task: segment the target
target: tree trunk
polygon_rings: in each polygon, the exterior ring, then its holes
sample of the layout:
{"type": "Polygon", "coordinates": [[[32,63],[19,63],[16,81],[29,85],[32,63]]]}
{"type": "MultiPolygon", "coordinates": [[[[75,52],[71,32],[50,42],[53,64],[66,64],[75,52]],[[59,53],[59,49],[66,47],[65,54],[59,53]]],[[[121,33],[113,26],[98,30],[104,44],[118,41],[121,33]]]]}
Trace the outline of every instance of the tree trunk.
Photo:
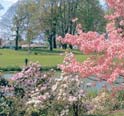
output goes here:
{"type": "Polygon", "coordinates": [[[69,44],[69,48],[72,49],[73,49],[73,46],[69,44]]]}
{"type": "Polygon", "coordinates": [[[50,39],[49,44],[50,45],[49,48],[50,46],[50,51],[53,51],[52,41],[50,39]]]}
{"type": "Polygon", "coordinates": [[[62,48],[65,49],[67,49],[67,44],[62,44],[62,48]]]}
{"type": "Polygon", "coordinates": [[[78,113],[78,104],[73,104],[73,112],[74,110],[73,116],[79,116],[78,113]]]}
{"type": "Polygon", "coordinates": [[[18,50],[18,46],[19,34],[19,28],[18,26],[16,32],[15,45],[15,50],[18,50]]]}
{"type": "Polygon", "coordinates": [[[49,45],[49,50],[52,51],[53,51],[53,42],[51,34],[48,39],[49,45]]]}
{"type": "Polygon", "coordinates": [[[28,48],[28,52],[30,55],[31,51],[31,43],[29,39],[28,48]]]}
{"type": "Polygon", "coordinates": [[[56,42],[56,38],[54,34],[53,39],[53,48],[57,48],[56,42]]]}

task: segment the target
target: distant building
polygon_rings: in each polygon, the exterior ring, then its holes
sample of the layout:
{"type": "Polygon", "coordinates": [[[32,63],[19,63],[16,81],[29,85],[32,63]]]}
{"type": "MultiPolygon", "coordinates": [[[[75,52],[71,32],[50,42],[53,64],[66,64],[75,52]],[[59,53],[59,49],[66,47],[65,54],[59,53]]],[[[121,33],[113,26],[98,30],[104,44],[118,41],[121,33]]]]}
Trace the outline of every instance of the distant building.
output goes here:
{"type": "Polygon", "coordinates": [[[35,37],[32,41],[32,43],[38,44],[42,44],[47,43],[45,41],[45,37],[44,33],[39,34],[36,38],[35,37]]]}
{"type": "Polygon", "coordinates": [[[2,38],[0,38],[0,47],[2,47],[2,38]]]}
{"type": "MultiPolygon", "coordinates": [[[[30,44],[30,48],[37,48],[46,47],[46,45],[44,44],[30,44]]],[[[29,48],[29,44],[24,44],[20,46],[22,47],[20,48],[29,48]]]]}
{"type": "Polygon", "coordinates": [[[13,40],[2,40],[1,44],[2,42],[1,47],[4,48],[2,47],[9,48],[14,48],[15,45],[15,41],[13,40]]]}

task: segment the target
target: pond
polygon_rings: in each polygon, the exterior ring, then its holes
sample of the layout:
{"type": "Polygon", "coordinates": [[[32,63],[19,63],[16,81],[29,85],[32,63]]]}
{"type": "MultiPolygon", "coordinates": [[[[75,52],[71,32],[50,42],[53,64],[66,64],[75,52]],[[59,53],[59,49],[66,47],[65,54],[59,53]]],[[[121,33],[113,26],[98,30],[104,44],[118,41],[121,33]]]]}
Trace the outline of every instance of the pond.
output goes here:
{"type": "MultiPolygon", "coordinates": [[[[84,79],[84,82],[86,86],[82,88],[88,89],[90,91],[95,91],[100,90],[104,87],[102,86],[106,86],[109,90],[111,88],[109,84],[105,81],[99,81],[101,82],[97,81],[93,81],[95,80],[95,77],[91,77],[90,79],[84,79]],[[94,87],[93,85],[94,82],[94,87]],[[91,80],[91,78],[92,78],[92,79],[91,80]]],[[[2,77],[7,78],[5,79],[10,79],[15,73],[16,72],[7,72],[3,74],[2,73],[2,77]]],[[[57,73],[57,75],[58,75],[58,74],[57,73]]]]}
{"type": "Polygon", "coordinates": [[[9,72],[2,74],[2,78],[3,77],[7,79],[10,79],[14,74],[15,73],[9,72]]]}

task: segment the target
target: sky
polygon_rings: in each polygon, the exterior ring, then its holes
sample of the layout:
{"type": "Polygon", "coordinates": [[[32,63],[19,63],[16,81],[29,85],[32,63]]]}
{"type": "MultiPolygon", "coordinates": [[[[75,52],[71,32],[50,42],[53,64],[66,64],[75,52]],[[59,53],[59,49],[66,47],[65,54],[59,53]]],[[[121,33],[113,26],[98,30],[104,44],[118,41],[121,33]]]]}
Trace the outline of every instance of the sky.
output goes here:
{"type": "Polygon", "coordinates": [[[1,10],[0,11],[0,17],[7,11],[10,6],[16,2],[18,1],[16,0],[0,0],[0,4],[5,8],[1,10]]]}
{"type": "Polygon", "coordinates": [[[100,0],[101,3],[105,3],[105,0],[100,0]]]}

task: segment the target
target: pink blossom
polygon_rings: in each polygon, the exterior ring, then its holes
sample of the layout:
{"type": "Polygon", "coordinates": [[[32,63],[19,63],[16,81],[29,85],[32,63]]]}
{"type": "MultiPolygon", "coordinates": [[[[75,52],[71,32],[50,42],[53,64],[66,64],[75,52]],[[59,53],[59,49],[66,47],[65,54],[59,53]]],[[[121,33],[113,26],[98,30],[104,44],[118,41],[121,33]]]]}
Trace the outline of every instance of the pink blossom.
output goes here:
{"type": "Polygon", "coordinates": [[[120,23],[120,25],[124,26],[124,20],[121,20],[120,23]]]}
{"type": "Polygon", "coordinates": [[[76,18],[73,18],[72,21],[73,23],[77,21],[78,20],[77,16],[76,18]]]}
{"type": "Polygon", "coordinates": [[[68,99],[70,103],[71,102],[76,102],[77,101],[77,97],[71,96],[70,95],[68,99]]]}
{"type": "Polygon", "coordinates": [[[74,55],[70,54],[70,53],[66,55],[64,60],[63,64],[59,65],[60,69],[66,72],[77,73],[83,78],[86,78],[90,76],[94,75],[99,78],[104,79],[109,82],[112,83],[117,80],[116,79],[120,74],[124,76],[124,64],[123,60],[124,56],[124,31],[122,27],[124,25],[124,21],[121,19],[124,19],[124,5],[123,7],[124,0],[105,0],[107,1],[109,6],[113,9],[114,13],[113,11],[110,15],[105,16],[109,21],[106,27],[106,31],[108,36],[109,37],[105,38],[104,34],[100,34],[96,32],[88,31],[90,32],[83,32],[82,27],[79,23],[77,26],[77,34],[73,35],[69,34],[66,34],[66,36],[64,38],[60,39],[60,42],[69,44],[73,45],[78,46],[79,50],[85,54],[89,55],[89,58],[88,58],[84,61],[82,63],[77,61],[74,55]],[[117,23],[117,18],[120,18],[120,21],[119,19],[117,23]],[[121,26],[119,27],[117,25],[117,24],[121,26]],[[93,59],[92,55],[93,56],[95,57],[93,59]],[[94,54],[95,54],[97,55],[93,55],[94,54]],[[118,69],[119,71],[116,70],[118,69]]]}

